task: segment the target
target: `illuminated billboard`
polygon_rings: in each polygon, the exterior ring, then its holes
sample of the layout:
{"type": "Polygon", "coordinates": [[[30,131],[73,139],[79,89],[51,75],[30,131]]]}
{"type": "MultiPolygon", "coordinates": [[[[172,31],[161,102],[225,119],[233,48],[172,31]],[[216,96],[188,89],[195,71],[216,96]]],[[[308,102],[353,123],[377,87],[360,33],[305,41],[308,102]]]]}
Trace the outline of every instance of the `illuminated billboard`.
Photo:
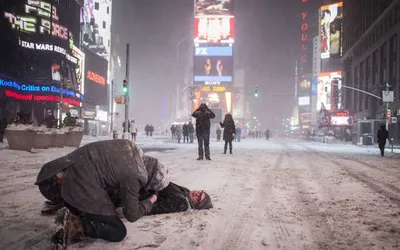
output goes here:
{"type": "Polygon", "coordinates": [[[342,22],[343,16],[342,12],[343,4],[344,3],[340,2],[334,4],[322,6],[320,10],[320,35],[321,55],[321,59],[324,59],[332,57],[336,58],[342,56],[342,22]]]}
{"type": "Polygon", "coordinates": [[[320,73],[318,76],[317,109],[317,111],[324,110],[329,111],[339,109],[341,108],[342,99],[341,98],[342,87],[341,76],[341,71],[334,72],[320,73]]]}
{"type": "Polygon", "coordinates": [[[195,14],[196,16],[205,15],[233,15],[233,0],[196,0],[195,3],[196,4],[195,9],[195,14]]]}
{"type": "Polygon", "coordinates": [[[97,105],[108,105],[107,92],[107,85],[108,61],[95,53],[89,49],[85,49],[85,55],[86,59],[85,68],[85,87],[84,85],[85,91],[85,101],[92,104],[97,105]]]}
{"type": "Polygon", "coordinates": [[[195,17],[194,30],[194,43],[197,44],[230,44],[234,43],[234,16],[207,16],[201,17],[195,17]]]}
{"type": "Polygon", "coordinates": [[[232,83],[233,77],[233,47],[196,47],[194,51],[194,84],[201,85],[215,85],[228,84],[232,83]]]}

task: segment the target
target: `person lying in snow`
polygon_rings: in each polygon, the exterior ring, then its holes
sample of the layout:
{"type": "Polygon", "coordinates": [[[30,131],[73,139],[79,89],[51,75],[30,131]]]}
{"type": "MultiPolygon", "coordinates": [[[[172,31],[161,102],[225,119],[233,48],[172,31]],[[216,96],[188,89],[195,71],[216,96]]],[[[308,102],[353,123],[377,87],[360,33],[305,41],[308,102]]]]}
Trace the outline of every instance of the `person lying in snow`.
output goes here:
{"type": "Polygon", "coordinates": [[[48,199],[47,203],[50,209],[41,211],[45,214],[54,214],[60,207],[66,207],[58,211],[55,222],[62,226],[52,238],[53,247],[57,249],[65,249],[68,243],[78,241],[85,237],[98,238],[115,242],[122,241],[126,235],[126,228],[116,213],[116,206],[122,206],[125,218],[132,223],[144,215],[185,211],[190,208],[199,209],[212,208],[211,198],[203,192],[197,191],[191,191],[169,182],[167,169],[154,158],[145,155],[133,142],[126,140],[111,140],[88,144],[65,156],[52,161],[43,166],[35,183],[44,197],[48,199]],[[153,205],[157,200],[157,191],[160,198],[157,205],[153,205]]]}

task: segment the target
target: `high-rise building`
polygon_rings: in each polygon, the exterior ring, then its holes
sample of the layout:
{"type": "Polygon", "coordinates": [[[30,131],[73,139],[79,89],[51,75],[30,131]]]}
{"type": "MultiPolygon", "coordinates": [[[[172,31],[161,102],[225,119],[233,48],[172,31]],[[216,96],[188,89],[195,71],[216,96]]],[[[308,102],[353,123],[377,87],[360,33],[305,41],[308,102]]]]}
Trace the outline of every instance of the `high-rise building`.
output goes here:
{"type": "MultiPolygon", "coordinates": [[[[345,0],[344,5],[344,52],[343,63],[344,79],[343,84],[362,90],[377,96],[375,97],[359,91],[347,90],[344,93],[344,106],[354,114],[356,120],[359,120],[356,131],[358,135],[365,133],[374,133],[380,123],[385,122],[386,107],[384,101],[376,97],[382,97],[382,91],[386,89],[387,84],[391,86],[389,89],[394,91],[394,102],[390,103],[390,109],[393,116],[399,117],[400,113],[400,45],[399,41],[400,31],[400,0],[383,0],[379,1],[371,0],[345,0]]],[[[399,140],[399,124],[394,124],[390,126],[390,130],[399,140]]]]}

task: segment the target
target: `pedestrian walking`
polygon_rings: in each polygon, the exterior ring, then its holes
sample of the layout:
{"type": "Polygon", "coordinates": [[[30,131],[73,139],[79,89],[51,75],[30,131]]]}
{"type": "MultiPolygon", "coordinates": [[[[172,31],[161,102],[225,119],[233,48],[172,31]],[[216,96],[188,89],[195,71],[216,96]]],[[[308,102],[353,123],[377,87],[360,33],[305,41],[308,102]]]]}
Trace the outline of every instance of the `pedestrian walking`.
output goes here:
{"type": "Polygon", "coordinates": [[[377,133],[377,136],[379,148],[381,152],[381,156],[384,157],[384,156],[386,141],[389,137],[389,134],[386,128],[385,124],[382,124],[380,128],[377,133]]]}

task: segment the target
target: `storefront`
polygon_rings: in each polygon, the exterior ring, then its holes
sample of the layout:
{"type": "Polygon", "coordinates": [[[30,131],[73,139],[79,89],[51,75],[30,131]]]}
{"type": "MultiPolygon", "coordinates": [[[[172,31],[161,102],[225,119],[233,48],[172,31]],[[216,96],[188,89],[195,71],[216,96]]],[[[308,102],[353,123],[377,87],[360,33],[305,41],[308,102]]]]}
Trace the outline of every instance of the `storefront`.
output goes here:
{"type": "Polygon", "coordinates": [[[85,135],[98,136],[107,136],[107,131],[108,131],[107,127],[108,123],[108,112],[103,110],[84,109],[82,112],[82,117],[84,121],[84,133],[85,135]]]}

